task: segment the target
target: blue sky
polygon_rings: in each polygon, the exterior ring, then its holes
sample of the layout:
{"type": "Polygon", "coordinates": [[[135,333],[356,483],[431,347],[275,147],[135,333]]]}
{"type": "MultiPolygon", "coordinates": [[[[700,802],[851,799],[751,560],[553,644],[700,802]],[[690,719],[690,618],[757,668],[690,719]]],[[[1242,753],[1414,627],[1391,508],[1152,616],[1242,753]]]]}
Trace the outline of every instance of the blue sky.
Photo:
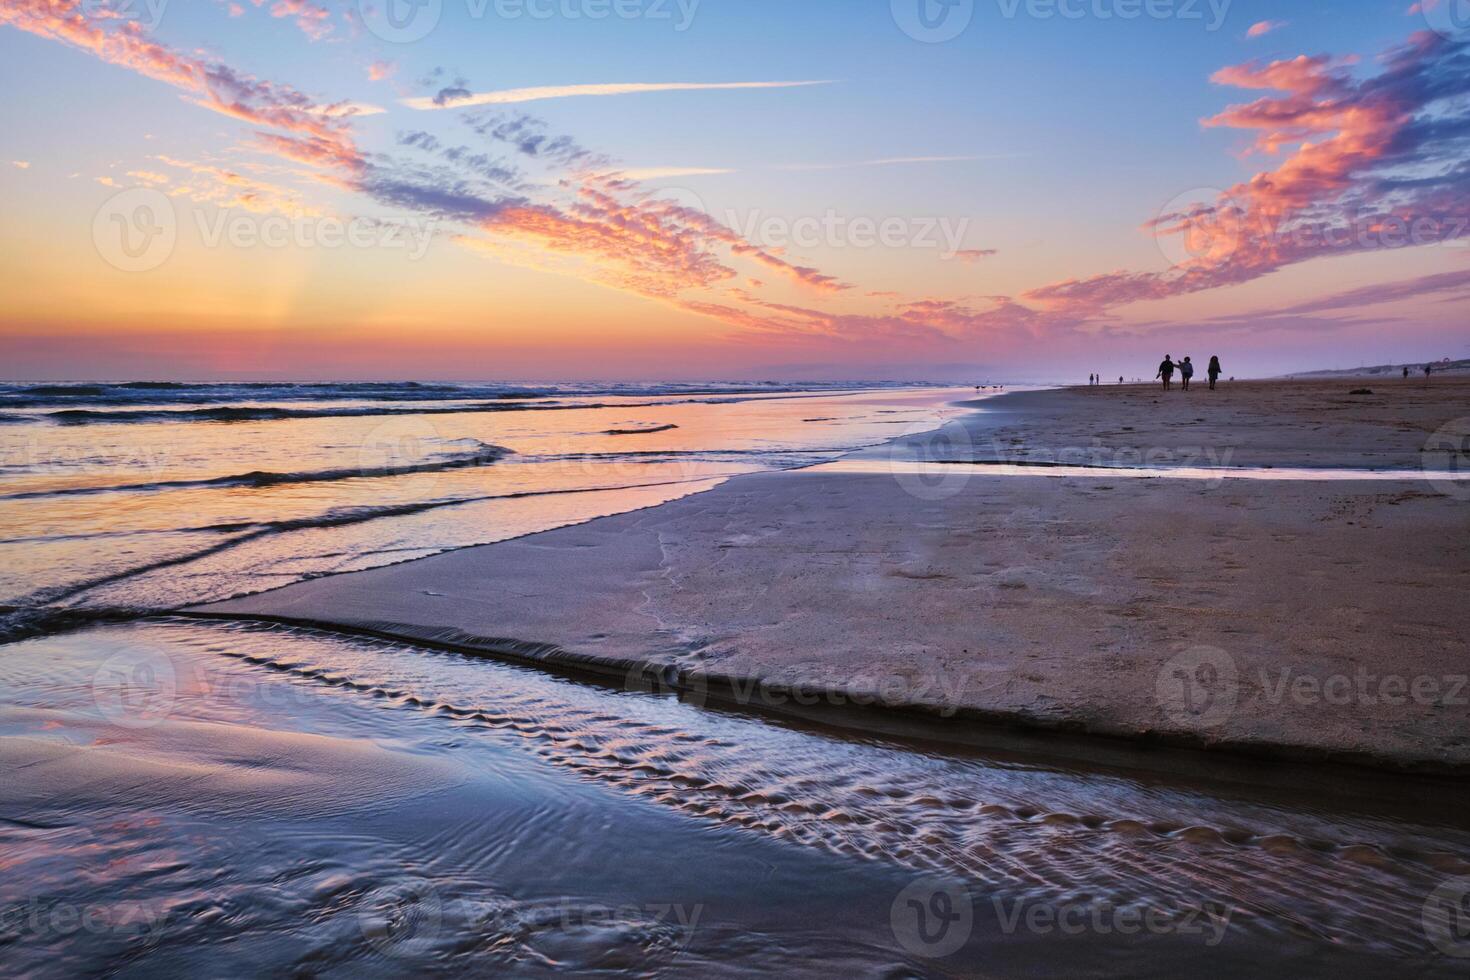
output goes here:
{"type": "MultiPolygon", "coordinates": [[[[6,331],[27,338],[28,369],[48,369],[41,334],[82,338],[135,330],[150,310],[156,329],[197,339],[254,329],[337,336],[350,325],[324,322],[322,313],[392,284],[365,339],[414,329],[430,309],[442,359],[421,351],[415,369],[444,372],[467,350],[504,352],[516,369],[555,373],[562,338],[596,333],[598,358],[575,372],[661,354],[660,370],[699,374],[817,365],[824,371],[916,371],[951,363],[1026,373],[1039,345],[1056,363],[1133,362],[1175,329],[1183,342],[1228,322],[1243,363],[1260,372],[1316,366],[1327,330],[1340,357],[1453,355],[1459,292],[1437,293],[1431,302],[1349,311],[1248,331],[1238,318],[1358,287],[1464,270],[1464,252],[1436,239],[1425,247],[1353,249],[1330,257],[1301,249],[1250,267],[1170,268],[1175,258],[1145,226],[1178,194],[1202,188],[1230,194],[1314,144],[1345,139],[1337,128],[1309,128],[1263,153],[1258,118],[1205,127],[1201,122],[1254,99],[1399,100],[1408,120],[1459,112],[1454,101],[1410,105],[1421,82],[1381,94],[1351,90],[1437,17],[1378,0],[1284,5],[1238,0],[1153,0],[1160,17],[1120,18],[1131,0],[1088,0],[1068,19],[1044,1],[977,0],[967,29],[940,44],[907,36],[894,9],[921,0],[625,2],[663,16],[589,18],[471,15],[478,2],[444,0],[437,26],[414,43],[388,43],[365,27],[356,1],[168,2],[149,29],[97,14],[147,11],[145,0],[64,0],[86,40],[58,28],[40,0],[17,0],[1,21],[0,62],[9,155],[0,186],[34,240],[7,248],[29,282],[79,283],[77,303],[24,301],[3,312],[6,331]],[[381,221],[430,216],[440,224],[426,258],[397,268],[375,253],[263,255],[190,241],[200,212],[241,203],[381,221]],[[586,217],[589,197],[622,168],[711,168],[730,172],[645,177],[612,188],[625,202],[672,201],[697,207],[760,253],[656,205],[641,218],[717,264],[694,282],[627,241],[581,253],[571,224],[544,227],[545,212],[586,217]],[[120,278],[89,253],[94,215],[142,174],[180,210],[181,252],[159,269],[120,278]],[[820,81],[819,85],[558,98],[512,105],[420,111],[402,103],[447,89],[486,93],[547,85],[820,81]],[[321,161],[269,159],[260,134],[274,124],[296,133],[314,117],[301,106],[345,101],[384,110],[334,122],[355,156],[346,173],[310,173],[321,161]],[[968,254],[957,262],[944,243],[859,248],[841,236],[793,245],[759,231],[823,218],[907,221],[910,239],[938,220],[968,254]],[[194,89],[213,85],[206,74],[161,79],[123,45],[155,44],[181,63],[222,66],[271,86],[246,93],[244,118],[200,107],[194,89]],[[289,267],[290,299],[262,314],[242,303],[211,318],[186,283],[225,283],[289,267]],[[557,164],[475,134],[465,118],[534,116],[548,138],[567,137],[587,155],[557,164]],[[506,161],[524,173],[520,187],[492,187],[402,143],[414,131],[506,161]],[[1293,92],[1212,82],[1220,68],[1330,53],[1293,92]],[[222,170],[290,194],[287,205],[201,186],[222,170]],[[1170,277],[1123,301],[1111,280],[1059,292],[1054,285],[1122,272],[1170,277]],[[436,211],[436,192],[457,181],[486,201],[471,214],[436,211]],[[273,116],[282,90],[301,94],[273,116]]],[[[1361,206],[1391,167],[1447,170],[1459,144],[1442,140],[1422,153],[1356,163],[1343,184],[1318,189],[1304,211],[1361,206]]],[[[1457,94],[1463,73],[1457,39],[1429,35],[1439,46],[1416,56],[1414,72],[1457,94]]],[[[1458,216],[1464,188],[1451,181],[1427,205],[1437,220],[1458,216]]],[[[178,370],[201,369],[203,353],[182,352],[178,370]]],[[[304,372],[319,371],[302,349],[292,354],[304,372]]],[[[556,0],[582,12],[600,0],[556,0]]]]}

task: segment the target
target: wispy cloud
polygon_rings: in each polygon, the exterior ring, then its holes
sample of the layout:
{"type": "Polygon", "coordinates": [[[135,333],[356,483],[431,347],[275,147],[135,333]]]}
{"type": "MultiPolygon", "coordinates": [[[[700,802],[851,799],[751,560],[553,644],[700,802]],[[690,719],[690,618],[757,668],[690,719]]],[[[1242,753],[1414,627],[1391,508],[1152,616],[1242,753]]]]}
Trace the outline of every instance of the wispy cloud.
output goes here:
{"type": "MultiPolygon", "coordinates": [[[[238,120],[299,135],[258,134],[258,139],[288,151],[292,159],[314,158],[334,165],[360,168],[365,164],[350,136],[348,119],[321,114],[319,104],[291,87],[255,78],[223,63],[176,51],[153,41],[129,21],[90,18],[82,0],[8,0],[0,9],[0,23],[92,53],[102,60],[180,89],[192,103],[238,120]]],[[[299,14],[295,5],[288,5],[290,13],[299,14]]]]}
{"type": "Polygon", "coordinates": [[[730,174],[736,172],[731,169],[695,167],[652,167],[642,168],[622,169],[611,175],[625,180],[642,181],[680,177],[730,174]]]}
{"type": "MultiPolygon", "coordinates": [[[[942,156],[900,157],[845,163],[821,164],[799,164],[777,165],[769,169],[780,171],[818,171],[866,167],[963,162],[1004,158],[998,155],[994,157],[970,156],[942,156]]],[[[610,171],[610,175],[625,180],[640,181],[691,176],[722,175],[740,172],[736,168],[713,167],[667,167],[627,168],[610,171]]]]}
{"type": "Polygon", "coordinates": [[[1278,20],[1265,20],[1254,23],[1247,31],[1247,37],[1252,39],[1264,36],[1287,26],[1289,22],[1278,20]]]}
{"type": "Polygon", "coordinates": [[[832,84],[831,80],[804,80],[800,81],[759,81],[716,83],[615,83],[533,87],[478,93],[455,89],[448,98],[442,91],[438,96],[410,98],[402,101],[403,105],[419,110],[433,110],[490,105],[506,105],[561,98],[609,96],[684,91],[740,90],[790,88],[832,84]]]}
{"type": "Polygon", "coordinates": [[[785,171],[820,171],[872,167],[973,162],[1016,158],[1022,154],[1008,153],[1004,154],[895,157],[858,161],[777,165],[773,169],[785,171]]]}
{"type": "MultiPolygon", "coordinates": [[[[514,153],[509,164],[476,145],[446,145],[447,134],[403,133],[396,138],[412,160],[358,150],[350,107],[322,105],[299,91],[151,41],[134,29],[84,18],[81,0],[4,0],[0,22],[58,41],[172,86],[191,100],[255,129],[247,145],[316,167],[308,176],[365,195],[383,205],[445,217],[467,227],[460,241],[501,254],[525,255],[554,269],[671,305],[783,343],[923,342],[932,344],[1023,343],[1118,323],[1111,310],[1126,304],[1236,285],[1309,259],[1379,247],[1397,225],[1429,219],[1457,239],[1470,227],[1470,167],[1463,152],[1470,141],[1470,46],[1423,33],[1379,60],[1375,73],[1358,75],[1351,61],[1324,56],[1231,66],[1215,74],[1215,80],[1259,95],[1207,119],[1205,125],[1254,132],[1254,152],[1282,160],[1212,200],[1150,223],[1149,231],[1217,244],[1169,272],[1123,271],[1053,283],[1018,295],[968,299],[922,298],[873,312],[845,282],[773,247],[767,248],[697,208],[658,198],[637,181],[726,171],[712,167],[647,167],[618,171],[606,158],[524,116],[498,112],[464,113],[459,120],[477,135],[514,153]],[[808,300],[777,302],[738,287],[768,272],[801,289],[808,300]],[[516,167],[533,164],[562,171],[552,184],[529,185],[516,167]],[[1292,234],[1304,224],[1308,230],[1368,226],[1364,238],[1292,234]],[[824,308],[840,294],[842,306],[824,308]]],[[[230,168],[160,157],[171,193],[228,207],[310,214],[299,192],[230,168]]],[[[409,100],[420,109],[502,104],[563,97],[689,90],[773,88],[825,84],[813,81],[570,86],[409,100]]],[[[1303,322],[1315,315],[1428,292],[1458,300],[1465,280],[1456,274],[1329,297],[1285,311],[1303,322]]],[[[783,168],[807,170],[961,163],[1018,156],[901,156],[783,168]]],[[[983,261],[988,249],[957,252],[963,261],[983,261]]],[[[133,181],[165,175],[132,171],[133,181]]]]}
{"type": "MultiPolygon", "coordinates": [[[[305,0],[270,0],[269,12],[272,17],[291,19],[304,34],[313,41],[323,39],[332,33],[331,13],[327,8],[305,0]]],[[[257,7],[264,7],[269,0],[250,0],[257,7]]],[[[238,16],[239,5],[235,4],[231,8],[231,16],[238,16]]]]}
{"type": "MultiPolygon", "coordinates": [[[[170,196],[186,198],[197,203],[212,203],[226,209],[238,208],[258,213],[278,213],[290,216],[320,216],[325,212],[307,203],[294,191],[248,175],[234,169],[159,155],[153,159],[167,167],[186,172],[186,177],[169,191],[170,196]]],[[[154,185],[171,184],[170,177],[155,172],[131,171],[128,176],[143,183],[154,185]]]]}
{"type": "Polygon", "coordinates": [[[12,162],[13,166],[23,170],[25,169],[29,169],[31,165],[29,161],[16,160],[12,162]]]}
{"type": "Polygon", "coordinates": [[[1470,271],[1461,270],[1420,277],[1413,279],[1359,287],[1283,308],[1279,307],[1243,315],[1239,319],[1259,318],[1266,315],[1293,316],[1344,311],[1358,312],[1369,307],[1406,300],[1417,300],[1429,295],[1449,293],[1447,298],[1462,302],[1470,290],[1470,271]]]}
{"type": "Polygon", "coordinates": [[[330,105],[314,106],[304,111],[332,118],[352,116],[368,116],[384,114],[388,111],[380,106],[368,103],[348,102],[341,102],[330,105]]]}
{"type": "Polygon", "coordinates": [[[1164,214],[1144,226],[1152,233],[1186,243],[1192,258],[1169,272],[1116,272],[1059,282],[1023,293],[1022,297],[1052,309],[1096,312],[1142,300],[1172,297],[1248,282],[1290,265],[1316,258],[1405,246],[1412,228],[1416,246],[1459,239],[1470,233],[1470,168],[1463,155],[1470,132],[1470,45],[1422,31],[1378,59],[1382,70],[1365,78],[1353,73],[1354,60],[1323,55],[1225,67],[1211,76],[1214,82],[1254,91],[1282,92],[1231,106],[1202,124],[1256,131],[1251,151],[1265,156],[1286,155],[1281,164],[1227,190],[1216,199],[1164,214]]]}

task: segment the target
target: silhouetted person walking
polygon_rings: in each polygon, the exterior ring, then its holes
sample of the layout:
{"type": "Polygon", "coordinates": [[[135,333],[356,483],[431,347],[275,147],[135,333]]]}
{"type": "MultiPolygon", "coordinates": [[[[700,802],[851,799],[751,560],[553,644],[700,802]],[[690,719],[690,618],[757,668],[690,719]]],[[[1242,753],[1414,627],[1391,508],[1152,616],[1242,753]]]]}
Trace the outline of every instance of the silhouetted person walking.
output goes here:
{"type": "Polygon", "coordinates": [[[1179,365],[1182,383],[1182,389],[1186,391],[1190,390],[1190,383],[1194,373],[1194,367],[1190,357],[1187,355],[1179,365]]]}
{"type": "Polygon", "coordinates": [[[1207,370],[1208,381],[1210,390],[1216,390],[1218,378],[1223,372],[1220,361],[1217,355],[1211,357],[1207,370]]]}
{"type": "Polygon", "coordinates": [[[1427,363],[1424,368],[1424,374],[1427,382],[1431,381],[1431,377],[1433,370],[1433,365],[1427,363]]]}
{"type": "Polygon", "coordinates": [[[1161,377],[1163,384],[1163,389],[1167,391],[1171,388],[1173,375],[1176,367],[1175,362],[1173,362],[1171,356],[1166,354],[1165,358],[1161,364],[1156,379],[1161,377]]]}
{"type": "Polygon", "coordinates": [[[1410,370],[1408,366],[1403,366],[1403,377],[1406,381],[1410,375],[1410,370]]]}

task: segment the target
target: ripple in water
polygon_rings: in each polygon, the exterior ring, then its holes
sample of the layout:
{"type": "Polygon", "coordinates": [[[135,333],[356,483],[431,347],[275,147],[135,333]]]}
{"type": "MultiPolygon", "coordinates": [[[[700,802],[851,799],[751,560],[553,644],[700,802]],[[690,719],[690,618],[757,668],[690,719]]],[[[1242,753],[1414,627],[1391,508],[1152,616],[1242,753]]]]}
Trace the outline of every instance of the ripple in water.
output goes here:
{"type": "MultiPolygon", "coordinates": [[[[496,739],[581,779],[745,835],[971,882],[992,901],[1055,905],[1082,902],[1184,909],[1208,904],[1231,909],[1231,928],[1269,937],[1306,936],[1326,943],[1412,956],[1429,950],[1420,922],[1424,897],[1447,878],[1470,873],[1470,835],[1457,828],[1413,826],[1367,814],[1250,799],[1116,773],[1077,771],[844,738],[701,709],[666,698],[572,683],[516,667],[393,643],[261,627],[176,624],[143,629],[182,662],[234,664],[225,670],[283,675],[293,687],[329,692],[386,710],[438,718],[448,739],[496,739]]],[[[586,941],[593,947],[660,944],[659,934],[627,922],[586,941]]],[[[582,941],[577,933],[554,940],[573,949],[582,941]]],[[[521,927],[534,934],[535,913],[521,927]]]]}

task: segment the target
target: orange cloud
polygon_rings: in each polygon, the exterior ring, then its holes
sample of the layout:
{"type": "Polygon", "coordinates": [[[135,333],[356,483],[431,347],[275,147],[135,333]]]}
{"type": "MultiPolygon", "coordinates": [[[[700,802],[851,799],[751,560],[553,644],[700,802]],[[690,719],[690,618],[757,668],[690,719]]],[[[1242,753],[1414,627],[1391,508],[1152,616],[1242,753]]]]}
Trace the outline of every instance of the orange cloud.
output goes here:
{"type": "Polygon", "coordinates": [[[181,54],[149,39],[140,25],[133,21],[95,20],[83,13],[83,0],[8,0],[0,10],[0,23],[90,52],[103,61],[134,71],[189,93],[194,103],[239,120],[297,133],[315,144],[333,144],[332,157],[339,161],[362,160],[342,118],[322,113],[314,102],[294,89],[244,75],[223,64],[181,54]]]}
{"type": "MultiPolygon", "coordinates": [[[[291,216],[318,216],[324,212],[303,202],[298,194],[274,184],[241,174],[237,171],[211,165],[181,160],[162,155],[154,158],[166,166],[185,171],[194,178],[170,190],[171,196],[188,198],[193,201],[213,203],[223,208],[238,208],[260,213],[279,213],[291,216]]],[[[156,175],[159,183],[168,183],[168,177],[156,175]]],[[[137,172],[128,174],[137,178],[137,172]]]]}
{"type": "Polygon", "coordinates": [[[1254,23],[1247,31],[1247,37],[1254,39],[1268,34],[1287,26],[1287,22],[1276,20],[1265,20],[1254,23]]]}
{"type": "Polygon", "coordinates": [[[312,40],[319,40],[331,34],[333,30],[330,11],[307,0],[250,0],[258,8],[270,2],[270,15],[275,18],[286,18],[294,20],[297,27],[312,40]]]}
{"type": "Polygon", "coordinates": [[[1423,229],[1413,245],[1466,236],[1470,214],[1470,185],[1460,148],[1470,131],[1470,62],[1465,44],[1422,31],[1384,57],[1382,72],[1360,80],[1350,71],[1354,61],[1318,56],[1226,67],[1212,77],[1218,84],[1283,93],[1232,106],[1203,122],[1205,126],[1255,130],[1254,151],[1267,155],[1287,154],[1281,165],[1227,189],[1215,200],[1161,216],[1144,227],[1156,234],[1188,241],[1191,258],[1168,273],[1120,272],[1060,282],[1028,291],[1023,297],[1051,308],[1098,311],[1139,300],[1163,298],[1249,281],[1283,267],[1316,257],[1407,245],[1397,228],[1423,229]]]}

